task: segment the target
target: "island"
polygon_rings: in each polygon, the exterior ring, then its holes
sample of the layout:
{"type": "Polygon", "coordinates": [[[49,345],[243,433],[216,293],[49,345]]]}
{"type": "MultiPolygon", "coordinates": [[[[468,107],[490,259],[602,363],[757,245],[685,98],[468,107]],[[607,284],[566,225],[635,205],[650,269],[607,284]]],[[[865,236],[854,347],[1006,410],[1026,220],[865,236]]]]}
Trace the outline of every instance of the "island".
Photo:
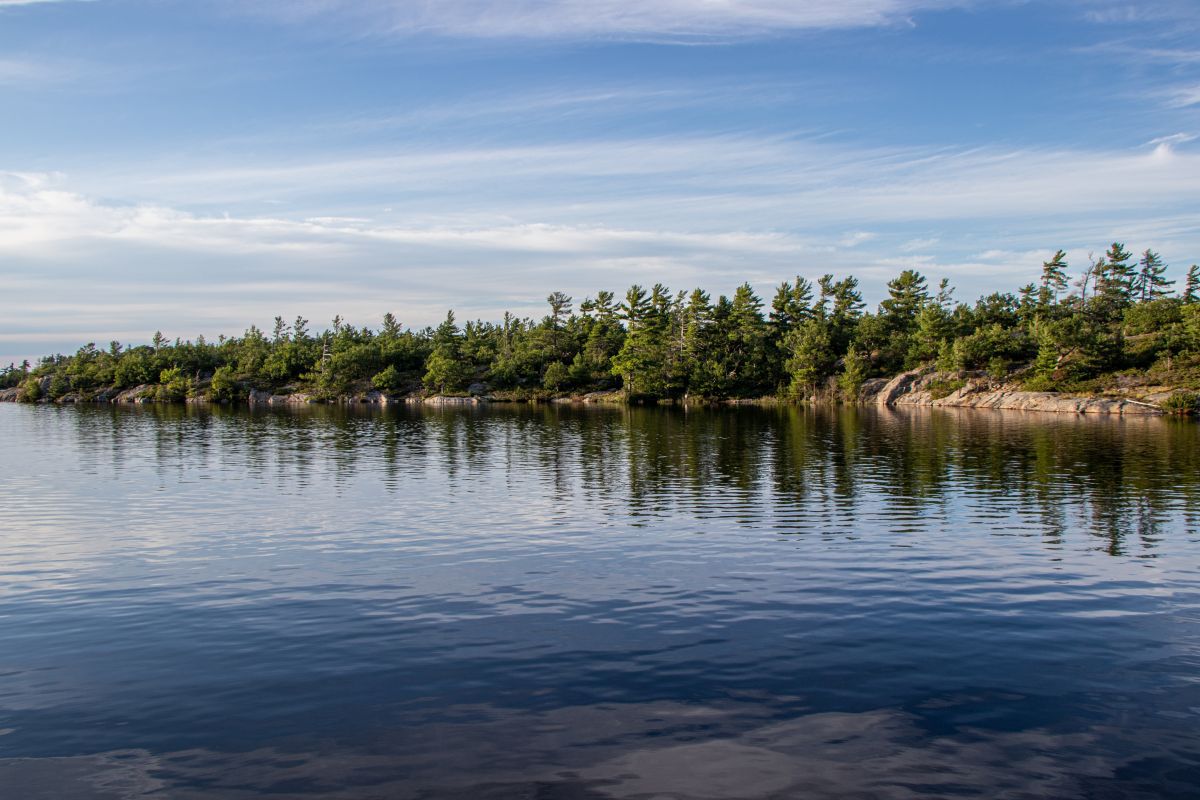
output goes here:
{"type": "Polygon", "coordinates": [[[621,300],[606,290],[577,304],[562,291],[548,294],[548,313],[540,319],[505,314],[500,322],[469,321],[460,326],[451,310],[438,327],[406,328],[389,312],[377,329],[355,326],[340,318],[318,333],[305,320],[276,317],[270,333],[252,325],[242,336],[170,340],[159,332],[144,346],[87,344],[72,355],[55,355],[0,370],[0,400],[37,403],[126,402],[248,403],[256,406],[313,403],[479,403],[488,401],[682,403],[858,402],[885,405],[945,405],[1086,413],[1195,414],[1200,411],[1200,268],[1193,264],[1180,279],[1171,279],[1161,257],[1148,248],[1138,258],[1118,242],[1072,277],[1063,250],[1044,261],[1037,279],[1012,292],[995,292],[970,303],[956,301],[947,279],[933,289],[921,273],[908,268],[887,284],[888,296],[868,312],[856,277],[793,278],[779,285],[768,308],[748,282],[715,299],[703,289],[675,293],[663,285],[631,286],[621,300]]]}

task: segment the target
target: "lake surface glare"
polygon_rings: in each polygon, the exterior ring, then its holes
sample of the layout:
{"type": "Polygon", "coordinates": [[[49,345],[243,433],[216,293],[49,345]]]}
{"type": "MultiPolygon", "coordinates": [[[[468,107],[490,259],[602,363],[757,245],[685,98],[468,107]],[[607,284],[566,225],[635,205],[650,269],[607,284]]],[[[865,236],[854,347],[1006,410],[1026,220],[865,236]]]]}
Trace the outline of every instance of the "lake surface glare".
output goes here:
{"type": "Polygon", "coordinates": [[[1200,795],[1200,424],[1160,419],[1096,419],[964,410],[571,408],[560,406],[283,412],[185,408],[2,406],[0,424],[0,799],[484,798],[1194,798],[1200,795]]]}

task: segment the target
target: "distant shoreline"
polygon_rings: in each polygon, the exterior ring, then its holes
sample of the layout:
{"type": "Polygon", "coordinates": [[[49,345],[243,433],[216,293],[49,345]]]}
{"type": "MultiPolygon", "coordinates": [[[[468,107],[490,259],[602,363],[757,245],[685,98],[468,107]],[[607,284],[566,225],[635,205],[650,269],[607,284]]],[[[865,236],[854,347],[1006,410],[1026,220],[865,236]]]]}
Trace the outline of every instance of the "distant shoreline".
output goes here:
{"type": "MultiPolygon", "coordinates": [[[[384,408],[404,405],[461,406],[500,404],[718,406],[784,406],[841,404],[892,407],[972,408],[1078,414],[1160,416],[1172,413],[1168,400],[1181,392],[1173,387],[1154,387],[1135,396],[1090,395],[1070,393],[1025,391],[1015,384],[999,384],[980,376],[952,382],[953,390],[942,394],[950,377],[928,370],[904,372],[891,378],[876,378],[864,382],[856,403],[843,400],[831,394],[804,399],[781,397],[738,398],[734,399],[690,397],[662,400],[629,398],[620,390],[548,396],[505,392],[447,395],[418,392],[394,395],[371,389],[328,398],[303,391],[270,391],[250,389],[236,400],[214,400],[202,394],[179,400],[164,400],[156,384],[145,384],[123,390],[107,389],[89,395],[70,393],[56,399],[40,397],[38,404],[221,405],[252,407],[354,406],[384,408]]],[[[20,388],[0,389],[0,402],[20,402],[20,388]]]]}

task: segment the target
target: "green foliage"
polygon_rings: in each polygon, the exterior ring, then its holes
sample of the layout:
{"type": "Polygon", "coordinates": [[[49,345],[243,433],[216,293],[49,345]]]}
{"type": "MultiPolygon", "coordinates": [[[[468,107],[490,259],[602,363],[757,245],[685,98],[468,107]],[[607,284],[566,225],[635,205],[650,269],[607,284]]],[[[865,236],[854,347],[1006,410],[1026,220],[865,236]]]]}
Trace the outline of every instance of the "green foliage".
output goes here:
{"type": "Polygon", "coordinates": [[[945,373],[987,369],[998,381],[1017,371],[1031,388],[1095,387],[1118,370],[1162,370],[1173,386],[1195,371],[1200,386],[1200,267],[1192,266],[1179,297],[1171,296],[1172,279],[1158,254],[1147,249],[1137,262],[1121,243],[1114,243],[1101,258],[1089,265],[1071,293],[1064,251],[1055,252],[1017,293],[995,292],[970,303],[956,302],[945,279],[932,293],[923,275],[907,269],[888,284],[887,298],[867,313],[855,278],[823,275],[813,283],[801,275],[776,287],[768,310],[749,283],[717,298],[702,289],[675,293],[663,285],[630,287],[621,303],[611,291],[601,291],[577,304],[562,291],[547,294],[547,313],[539,319],[504,314],[503,322],[467,321],[460,326],[450,312],[438,328],[405,329],[392,313],[384,315],[377,332],[335,318],[326,330],[311,333],[306,319],[276,317],[267,334],[253,324],[238,338],[180,340],[156,331],[149,345],[87,344],[72,355],[51,355],[32,370],[28,364],[0,371],[0,387],[22,387],[25,398],[109,392],[146,384],[152,397],[178,402],[208,381],[212,400],[231,400],[247,389],[298,389],[331,399],[370,389],[399,393],[422,383],[427,392],[460,392],[476,380],[515,396],[624,388],[627,396],[656,399],[684,397],[741,398],[780,394],[812,397],[835,376],[843,396],[854,397],[865,379],[933,363],[945,373]]]}
{"type": "Polygon", "coordinates": [[[1131,285],[1134,296],[1142,303],[1158,300],[1169,295],[1174,281],[1166,280],[1165,276],[1166,266],[1158,255],[1147,248],[1138,264],[1138,270],[1132,281],[1131,285]]]}
{"type": "Polygon", "coordinates": [[[1194,303],[1185,306],[1181,311],[1180,338],[1184,350],[1195,353],[1200,353],[1200,303],[1194,303]]]}
{"type": "Polygon", "coordinates": [[[1164,410],[1172,414],[1185,415],[1193,415],[1200,414],[1200,394],[1192,392],[1176,392],[1167,398],[1161,405],[1164,410]]]}
{"type": "Polygon", "coordinates": [[[452,354],[444,350],[435,350],[430,356],[426,363],[426,370],[422,380],[425,387],[430,390],[442,393],[461,391],[465,386],[469,376],[465,365],[452,354]]]}
{"type": "Polygon", "coordinates": [[[801,397],[813,395],[821,383],[833,373],[836,362],[827,323],[822,319],[810,319],[788,333],[785,344],[787,354],[786,371],[790,379],[790,392],[801,397]]]}
{"type": "Polygon", "coordinates": [[[392,392],[400,390],[404,384],[404,379],[402,373],[393,365],[389,365],[383,370],[374,375],[371,380],[372,385],[377,389],[384,392],[392,392]]]}
{"type": "Polygon", "coordinates": [[[132,351],[127,351],[116,365],[114,369],[114,386],[118,389],[125,389],[151,382],[154,374],[148,348],[139,348],[132,351]]]}
{"type": "Polygon", "coordinates": [[[210,398],[219,402],[228,402],[233,400],[237,387],[234,370],[230,365],[223,365],[214,371],[210,385],[210,398]]]}
{"type": "Polygon", "coordinates": [[[548,390],[553,391],[558,391],[567,386],[570,381],[570,377],[568,368],[564,363],[556,361],[551,363],[547,368],[543,380],[543,387],[548,390]]]}
{"type": "Polygon", "coordinates": [[[1182,301],[1186,304],[1191,305],[1200,302],[1200,265],[1193,264],[1190,268],[1186,278],[1185,286],[1182,301]]]}
{"type": "Polygon", "coordinates": [[[1181,301],[1173,298],[1158,298],[1127,307],[1124,313],[1124,330],[1129,335],[1135,335],[1161,333],[1182,321],[1181,301]]]}
{"type": "Polygon", "coordinates": [[[844,398],[851,400],[857,400],[861,388],[868,374],[868,356],[860,351],[852,344],[845,356],[843,370],[838,379],[839,388],[844,398]]]}
{"type": "Polygon", "coordinates": [[[933,399],[941,399],[946,397],[963,388],[967,383],[961,379],[935,379],[929,383],[929,391],[933,399]]]}
{"type": "Polygon", "coordinates": [[[917,314],[929,299],[926,279],[919,273],[913,270],[905,270],[899,276],[888,283],[889,297],[880,304],[880,315],[886,322],[892,332],[907,334],[915,328],[917,314]]]}
{"type": "Polygon", "coordinates": [[[449,311],[445,320],[432,335],[433,349],[426,362],[423,383],[426,389],[440,393],[462,391],[471,375],[470,365],[462,359],[460,350],[461,334],[455,322],[453,311],[449,311]]]}
{"type": "Polygon", "coordinates": [[[20,385],[20,390],[18,396],[19,402],[32,403],[36,402],[42,397],[41,384],[39,379],[31,376],[25,379],[20,385]]]}
{"type": "Polygon", "coordinates": [[[192,388],[192,382],[190,378],[185,376],[181,368],[177,367],[161,370],[159,378],[159,384],[154,393],[154,398],[161,402],[180,402],[187,398],[192,388]]]}
{"type": "Polygon", "coordinates": [[[71,382],[65,374],[58,373],[52,376],[52,377],[46,393],[51,400],[56,400],[71,392],[71,382]]]}
{"type": "Polygon", "coordinates": [[[1060,249],[1054,255],[1051,260],[1043,263],[1041,279],[1037,297],[1038,309],[1040,313],[1044,314],[1056,304],[1059,296],[1068,286],[1066,252],[1060,249]]]}
{"type": "Polygon", "coordinates": [[[1027,335],[1022,328],[1005,328],[996,322],[954,341],[952,351],[952,360],[955,368],[961,370],[981,369],[989,366],[994,359],[999,358],[1009,361],[1020,358],[1028,354],[1030,343],[1027,335]]]}

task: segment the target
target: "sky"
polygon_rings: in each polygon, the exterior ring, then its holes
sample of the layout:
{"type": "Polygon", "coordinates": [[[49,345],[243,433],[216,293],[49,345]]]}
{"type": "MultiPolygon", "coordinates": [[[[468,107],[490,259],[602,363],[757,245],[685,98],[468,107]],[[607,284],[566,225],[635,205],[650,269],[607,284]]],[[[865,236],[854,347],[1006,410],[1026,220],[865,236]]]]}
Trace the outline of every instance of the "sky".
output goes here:
{"type": "Polygon", "coordinates": [[[1192,0],[449,0],[0,0],[0,364],[110,341],[145,344],[158,329],[170,338],[240,334],[248,325],[303,315],[320,329],[334,316],[373,327],[388,310],[413,328],[436,323],[453,307],[459,320],[543,313],[550,290],[583,297],[640,283],[724,293],[749,280],[767,299],[777,283],[797,275],[855,274],[871,303],[885,295],[887,280],[906,267],[952,283],[960,300],[1029,283],[1054,249],[1065,248],[1075,270],[1113,241],[1160,252],[1178,279],[1200,254],[1200,6],[1192,0]]]}

